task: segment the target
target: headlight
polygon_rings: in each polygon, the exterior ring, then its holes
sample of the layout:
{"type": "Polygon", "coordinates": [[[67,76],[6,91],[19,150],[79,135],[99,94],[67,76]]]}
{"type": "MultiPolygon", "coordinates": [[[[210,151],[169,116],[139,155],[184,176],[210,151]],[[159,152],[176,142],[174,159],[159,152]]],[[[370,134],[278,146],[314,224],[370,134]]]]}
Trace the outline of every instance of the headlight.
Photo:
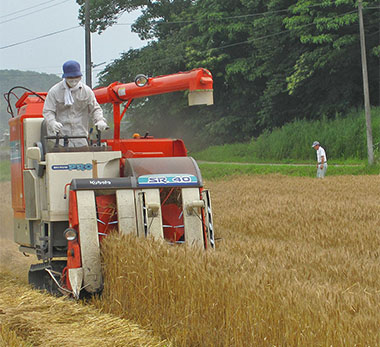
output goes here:
{"type": "Polygon", "coordinates": [[[139,87],[144,87],[148,82],[148,77],[142,74],[140,74],[136,76],[134,82],[135,80],[135,84],[139,87]]]}
{"type": "Polygon", "coordinates": [[[76,230],[72,228],[69,228],[64,231],[64,236],[68,241],[72,241],[76,240],[77,236],[77,232],[76,230]]]}

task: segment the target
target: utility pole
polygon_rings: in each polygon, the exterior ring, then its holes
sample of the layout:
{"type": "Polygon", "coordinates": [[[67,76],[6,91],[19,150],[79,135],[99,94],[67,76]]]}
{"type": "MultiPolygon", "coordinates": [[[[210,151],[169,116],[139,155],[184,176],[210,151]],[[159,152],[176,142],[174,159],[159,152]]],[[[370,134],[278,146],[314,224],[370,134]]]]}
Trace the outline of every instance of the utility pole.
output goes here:
{"type": "Polygon", "coordinates": [[[364,101],[365,110],[366,126],[367,141],[368,159],[368,164],[373,166],[374,160],[373,142],[372,135],[371,115],[370,108],[369,90],[368,79],[367,63],[366,54],[366,50],[364,29],[362,5],[362,0],[358,0],[359,23],[360,35],[361,52],[362,68],[363,81],[364,101]]]}
{"type": "Polygon", "coordinates": [[[92,71],[91,52],[91,42],[90,21],[90,6],[89,1],[91,0],[85,0],[85,50],[86,72],[86,83],[91,89],[92,87],[92,71]]]}

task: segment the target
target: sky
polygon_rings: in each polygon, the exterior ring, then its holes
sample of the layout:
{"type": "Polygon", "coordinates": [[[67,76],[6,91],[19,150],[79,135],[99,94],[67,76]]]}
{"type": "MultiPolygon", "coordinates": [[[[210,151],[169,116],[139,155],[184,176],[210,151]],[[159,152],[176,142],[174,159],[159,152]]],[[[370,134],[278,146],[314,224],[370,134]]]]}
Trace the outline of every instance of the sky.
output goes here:
{"type": "MultiPolygon", "coordinates": [[[[78,16],[79,6],[75,0],[16,0],[0,0],[0,69],[15,69],[25,71],[35,71],[62,75],[62,64],[68,60],[77,60],[81,65],[83,76],[85,73],[85,36],[84,27],[72,28],[79,25],[78,16]],[[60,31],[65,29],[69,30],[38,39],[34,38],[60,31]],[[34,40],[10,47],[5,47],[28,40],[34,40]]],[[[107,63],[93,68],[93,84],[96,84],[96,76],[104,67],[115,59],[119,58],[121,53],[130,49],[144,46],[146,42],[141,41],[136,34],[131,32],[131,26],[119,24],[133,23],[140,12],[123,13],[118,20],[118,25],[108,28],[100,35],[96,33],[91,34],[92,52],[92,61],[94,65],[107,63]]]]}

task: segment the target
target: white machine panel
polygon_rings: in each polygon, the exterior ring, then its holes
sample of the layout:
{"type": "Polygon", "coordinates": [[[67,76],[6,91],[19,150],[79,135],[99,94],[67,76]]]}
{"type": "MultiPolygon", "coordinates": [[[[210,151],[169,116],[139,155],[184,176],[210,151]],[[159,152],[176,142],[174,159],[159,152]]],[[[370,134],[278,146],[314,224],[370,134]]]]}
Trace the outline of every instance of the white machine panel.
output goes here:
{"type": "Polygon", "coordinates": [[[135,195],[133,190],[117,190],[116,193],[118,222],[119,234],[132,234],[137,235],[136,217],[135,200],[135,195]]]}
{"type": "Polygon", "coordinates": [[[147,211],[148,219],[148,235],[152,235],[154,239],[158,240],[164,238],[163,231],[162,218],[161,209],[160,194],[159,189],[144,189],[142,190],[145,194],[145,202],[147,211]]]}
{"type": "Polygon", "coordinates": [[[159,189],[145,189],[141,190],[135,190],[136,204],[136,210],[138,231],[138,235],[142,237],[151,235],[157,240],[164,238],[163,231],[160,196],[159,189]]]}
{"type": "Polygon", "coordinates": [[[201,207],[195,207],[204,202],[200,198],[199,188],[182,188],[182,199],[184,214],[184,218],[185,240],[186,244],[193,245],[202,248],[204,247],[201,207]],[[189,206],[195,206],[190,208],[189,206]]]}
{"type": "Polygon", "coordinates": [[[48,153],[46,155],[47,207],[49,218],[51,221],[68,220],[68,201],[64,199],[64,189],[66,184],[70,183],[73,178],[93,178],[93,160],[97,160],[97,175],[99,178],[110,177],[108,178],[119,177],[119,159],[121,156],[121,151],[110,151],[108,152],[82,152],[48,153]]]}
{"type": "Polygon", "coordinates": [[[86,290],[91,293],[98,292],[102,287],[102,282],[101,263],[99,241],[97,222],[97,217],[94,191],[77,191],[77,197],[79,225],[79,233],[83,274],[83,283],[86,290]]]}
{"type": "Polygon", "coordinates": [[[38,220],[41,218],[40,203],[39,184],[37,176],[34,170],[24,170],[23,173],[24,188],[25,206],[25,211],[26,219],[33,220],[38,220]]]}
{"type": "MultiPolygon", "coordinates": [[[[23,121],[24,143],[24,152],[25,154],[28,147],[33,147],[35,142],[36,142],[40,141],[41,133],[41,125],[44,119],[44,118],[40,117],[42,118],[25,118],[23,121]]],[[[25,161],[24,168],[33,168],[33,162],[31,159],[25,158],[25,161]]]]}
{"type": "Polygon", "coordinates": [[[203,190],[202,192],[202,196],[203,200],[205,203],[205,214],[207,233],[207,244],[208,248],[215,249],[214,227],[213,222],[213,218],[211,200],[210,192],[207,190],[203,190]]]}
{"type": "Polygon", "coordinates": [[[139,237],[146,237],[147,235],[147,212],[145,206],[145,193],[144,193],[140,190],[135,190],[134,192],[135,196],[136,208],[137,230],[137,233],[139,237]]]}

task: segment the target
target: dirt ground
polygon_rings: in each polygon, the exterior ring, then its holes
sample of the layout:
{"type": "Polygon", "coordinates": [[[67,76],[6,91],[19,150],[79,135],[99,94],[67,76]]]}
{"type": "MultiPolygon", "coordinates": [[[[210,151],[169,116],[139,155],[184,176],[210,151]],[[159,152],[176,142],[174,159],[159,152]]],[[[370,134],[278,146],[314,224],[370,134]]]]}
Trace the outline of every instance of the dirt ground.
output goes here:
{"type": "Polygon", "coordinates": [[[20,279],[26,282],[29,267],[31,263],[36,262],[36,258],[32,256],[27,257],[18,251],[18,247],[13,240],[13,212],[11,204],[11,186],[10,182],[0,182],[0,269],[8,270],[20,279]]]}

